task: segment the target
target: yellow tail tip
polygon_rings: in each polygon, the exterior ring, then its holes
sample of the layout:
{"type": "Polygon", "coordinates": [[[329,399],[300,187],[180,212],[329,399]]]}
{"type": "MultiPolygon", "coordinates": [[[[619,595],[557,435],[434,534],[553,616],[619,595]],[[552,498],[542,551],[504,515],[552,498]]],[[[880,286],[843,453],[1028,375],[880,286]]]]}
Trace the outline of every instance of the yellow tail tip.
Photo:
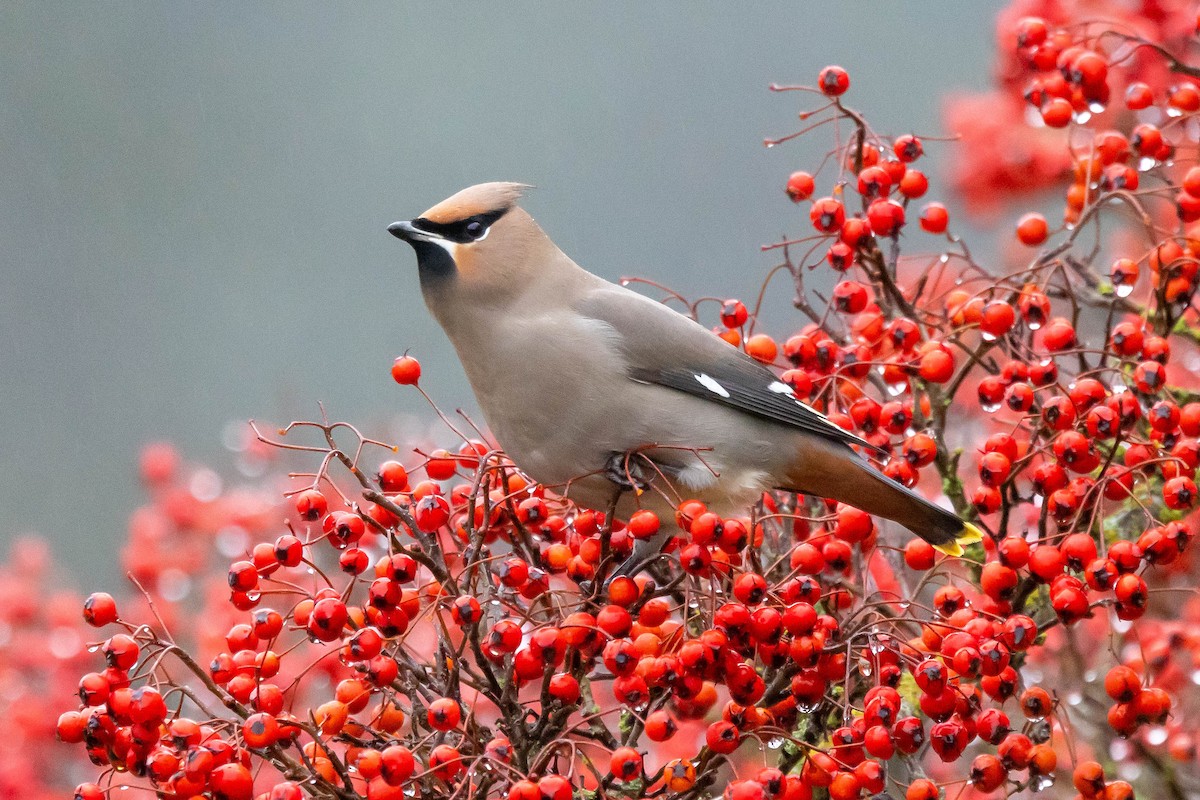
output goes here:
{"type": "Polygon", "coordinates": [[[964,554],[963,545],[973,544],[981,541],[983,535],[981,530],[969,522],[964,522],[962,531],[954,541],[941,545],[934,545],[935,549],[947,555],[954,557],[960,557],[964,554]]]}

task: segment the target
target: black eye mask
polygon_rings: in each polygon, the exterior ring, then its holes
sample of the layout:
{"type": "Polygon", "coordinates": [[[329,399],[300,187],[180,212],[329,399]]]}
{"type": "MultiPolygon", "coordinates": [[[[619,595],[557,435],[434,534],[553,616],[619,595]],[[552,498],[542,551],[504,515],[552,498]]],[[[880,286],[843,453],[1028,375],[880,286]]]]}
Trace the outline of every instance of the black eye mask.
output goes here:
{"type": "Polygon", "coordinates": [[[416,228],[444,239],[458,243],[467,243],[480,240],[486,235],[491,225],[506,213],[508,208],[471,216],[464,219],[446,223],[434,222],[422,217],[415,218],[411,224],[416,228]]]}

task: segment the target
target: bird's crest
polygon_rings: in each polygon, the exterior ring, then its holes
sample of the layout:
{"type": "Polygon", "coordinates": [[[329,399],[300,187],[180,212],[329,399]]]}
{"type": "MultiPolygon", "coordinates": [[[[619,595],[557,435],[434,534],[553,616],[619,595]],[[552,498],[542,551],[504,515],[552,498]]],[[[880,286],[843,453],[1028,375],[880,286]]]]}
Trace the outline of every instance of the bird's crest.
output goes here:
{"type": "Polygon", "coordinates": [[[421,217],[434,223],[442,224],[455,222],[472,216],[506,211],[515,205],[527,189],[532,188],[525,184],[509,182],[491,182],[471,186],[442,201],[423,213],[421,217]]]}

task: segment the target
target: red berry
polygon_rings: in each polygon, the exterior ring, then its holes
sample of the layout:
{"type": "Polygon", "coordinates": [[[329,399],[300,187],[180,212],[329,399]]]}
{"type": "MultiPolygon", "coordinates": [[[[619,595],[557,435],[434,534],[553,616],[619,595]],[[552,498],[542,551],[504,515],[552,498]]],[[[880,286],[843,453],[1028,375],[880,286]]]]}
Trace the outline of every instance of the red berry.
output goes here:
{"type": "Polygon", "coordinates": [[[1042,244],[1048,236],[1048,227],[1045,217],[1037,213],[1028,213],[1020,219],[1017,226],[1017,236],[1022,243],[1029,246],[1036,246],[1042,244]]]}
{"type": "Polygon", "coordinates": [[[926,205],[922,210],[920,218],[920,226],[927,232],[937,234],[944,233],[948,226],[949,217],[947,209],[940,203],[933,202],[926,205]]]}
{"type": "Polygon", "coordinates": [[[906,565],[911,569],[921,571],[926,571],[933,568],[936,558],[936,550],[931,544],[921,539],[912,539],[905,545],[904,556],[906,565]]]}
{"type": "Polygon", "coordinates": [[[928,189],[929,182],[924,173],[918,170],[909,168],[905,173],[899,183],[898,187],[901,194],[910,199],[918,198],[924,195],[928,189]]]}
{"type": "Polygon", "coordinates": [[[800,202],[811,197],[815,188],[815,183],[813,177],[809,173],[802,171],[798,171],[791,174],[788,179],[786,186],[786,192],[789,198],[794,202],[800,202]]]}
{"type": "Polygon", "coordinates": [[[1055,97],[1051,99],[1042,107],[1041,114],[1044,123],[1050,128],[1063,128],[1069,124],[1073,115],[1073,108],[1069,100],[1055,97]]]}
{"type": "Polygon", "coordinates": [[[1127,86],[1125,98],[1126,106],[1131,110],[1142,110],[1152,105],[1154,101],[1153,89],[1145,83],[1141,82],[1132,82],[1127,86]]]}
{"type": "Polygon", "coordinates": [[[635,780],[642,776],[643,762],[641,754],[631,747],[619,747],[613,751],[610,760],[610,772],[618,781],[626,782],[635,780]]]}
{"type": "Polygon", "coordinates": [[[415,385],[418,383],[421,373],[420,363],[414,358],[406,355],[396,359],[391,369],[391,373],[394,380],[401,385],[415,385]]]}
{"type": "Polygon", "coordinates": [[[950,380],[953,375],[954,367],[954,358],[950,351],[943,346],[937,346],[928,350],[921,358],[919,366],[919,373],[922,379],[931,383],[944,383],[950,380]]]}
{"type": "Polygon", "coordinates": [[[923,146],[921,141],[918,137],[911,135],[902,135],[895,140],[893,144],[893,151],[898,159],[902,162],[906,163],[910,163],[918,159],[923,153],[923,146]]]}
{"type": "Polygon", "coordinates": [[[862,312],[866,307],[870,299],[867,287],[855,281],[842,281],[834,287],[832,302],[839,312],[854,314],[862,312]]]}
{"type": "Polygon", "coordinates": [[[748,311],[745,305],[740,301],[735,299],[725,300],[722,306],[721,315],[722,324],[729,329],[738,328],[745,324],[748,318],[748,311]]]}
{"type": "Polygon", "coordinates": [[[1028,16],[1018,20],[1015,27],[1015,42],[1017,47],[1024,48],[1037,47],[1047,40],[1048,28],[1046,21],[1040,17],[1028,16]]]}
{"type": "Polygon", "coordinates": [[[328,512],[328,502],[324,495],[316,489],[308,489],[296,495],[294,501],[298,515],[303,519],[309,521],[314,521],[322,518],[328,512]]]}
{"type": "Polygon", "coordinates": [[[83,617],[88,624],[94,627],[102,627],[118,620],[118,613],[115,601],[111,595],[103,592],[98,592],[90,595],[85,601],[83,607],[83,617]]]}
{"type": "Polygon", "coordinates": [[[437,494],[428,494],[420,499],[414,508],[413,513],[414,520],[421,531],[427,533],[432,533],[445,524],[449,520],[450,512],[450,506],[445,497],[437,494]]]}
{"type": "Polygon", "coordinates": [[[841,66],[830,65],[821,70],[818,77],[818,89],[828,96],[835,97],[844,94],[850,86],[850,79],[848,73],[841,66]]]}
{"type": "Polygon", "coordinates": [[[905,223],[905,211],[903,205],[894,200],[882,198],[872,202],[868,208],[867,215],[873,231],[880,236],[892,236],[898,234],[905,223]]]}
{"type": "Polygon", "coordinates": [[[389,460],[380,464],[377,473],[377,478],[381,488],[385,492],[390,494],[408,491],[409,487],[409,480],[408,473],[405,467],[397,461],[389,460]]]}
{"type": "Polygon", "coordinates": [[[444,697],[434,700],[429,706],[427,712],[427,721],[431,728],[440,731],[448,731],[457,727],[461,719],[461,709],[458,703],[453,698],[444,697]]]}
{"type": "Polygon", "coordinates": [[[813,225],[819,232],[832,233],[840,230],[845,220],[845,211],[842,203],[831,197],[826,197],[815,200],[810,210],[810,219],[813,225]]]}

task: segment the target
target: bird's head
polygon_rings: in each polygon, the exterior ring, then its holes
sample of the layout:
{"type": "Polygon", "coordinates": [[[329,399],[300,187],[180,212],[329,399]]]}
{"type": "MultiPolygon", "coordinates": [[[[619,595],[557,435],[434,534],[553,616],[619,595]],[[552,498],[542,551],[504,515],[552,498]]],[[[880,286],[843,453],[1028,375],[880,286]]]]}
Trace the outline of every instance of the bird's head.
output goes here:
{"type": "Polygon", "coordinates": [[[529,214],[516,205],[527,186],[519,183],[493,182],[469,187],[440,202],[410,221],[395,222],[387,228],[389,232],[410,244],[416,252],[423,293],[431,306],[451,298],[462,299],[469,295],[498,302],[520,291],[521,287],[538,278],[538,272],[559,252],[529,214]]]}

